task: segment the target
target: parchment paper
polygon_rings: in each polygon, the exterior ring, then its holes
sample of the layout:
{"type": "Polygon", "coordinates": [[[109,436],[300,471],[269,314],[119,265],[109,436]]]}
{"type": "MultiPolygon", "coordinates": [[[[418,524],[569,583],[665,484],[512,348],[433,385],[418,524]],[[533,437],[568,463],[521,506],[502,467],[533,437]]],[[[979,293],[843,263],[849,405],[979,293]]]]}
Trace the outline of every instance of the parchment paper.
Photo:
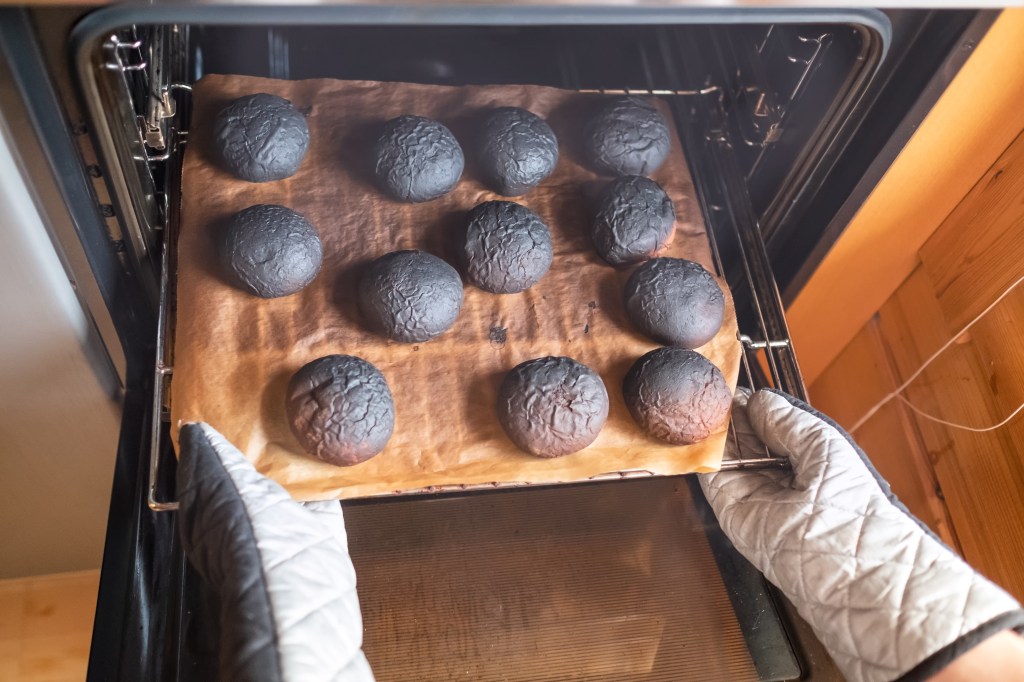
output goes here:
{"type": "MultiPolygon", "coordinates": [[[[193,120],[184,164],[180,232],[177,244],[177,295],[171,409],[174,440],[182,423],[206,420],[245,453],[259,469],[303,500],[361,497],[442,485],[505,482],[568,482],[632,469],[670,475],[718,468],[724,447],[725,431],[695,446],[672,446],[647,438],[631,418],[622,399],[621,380],[635,359],[658,345],[633,330],[623,307],[623,286],[630,271],[612,269],[593,252],[587,231],[597,193],[609,182],[578,164],[577,141],[582,122],[601,97],[536,86],[482,86],[446,87],[399,83],[321,80],[291,81],[211,75],[198,82],[193,93],[193,120]],[[487,107],[520,105],[547,119],[559,138],[561,156],[555,173],[519,201],[540,215],[551,229],[555,254],[550,272],[529,291],[512,295],[493,295],[466,284],[463,311],[453,328],[435,340],[415,345],[392,343],[365,330],[354,298],[357,276],[370,260],[393,250],[418,248],[442,257],[464,273],[459,238],[468,209],[496,197],[476,179],[474,127],[487,107]],[[387,448],[375,458],[353,467],[334,467],[305,455],[288,427],[284,405],[285,387],[291,375],[306,362],[331,353],[356,354],[377,366],[385,374],[396,401],[396,427],[387,448]],[[505,372],[524,360],[547,355],[569,355],[600,373],[612,403],[607,424],[591,447],[563,458],[540,459],[521,452],[505,436],[495,415],[497,389],[505,372]],[[324,244],[324,268],[308,289],[287,298],[261,300],[224,283],[211,237],[235,211],[257,203],[279,203],[306,215],[319,230],[324,244]],[[298,173],[284,181],[255,184],[236,179],[216,165],[210,149],[213,116],[234,97],[267,91],[287,98],[308,115],[312,145],[298,173]],[[382,122],[406,112],[436,118],[452,129],[465,151],[468,166],[460,184],[449,195],[425,204],[404,204],[387,199],[372,183],[369,148],[382,122]]],[[[671,157],[653,176],[672,197],[678,214],[674,238],[663,254],[690,258],[713,270],[709,247],[680,143],[674,137],[671,157]]],[[[727,296],[726,321],[717,337],[699,350],[721,368],[735,388],[740,352],[731,297],[727,296]]]]}

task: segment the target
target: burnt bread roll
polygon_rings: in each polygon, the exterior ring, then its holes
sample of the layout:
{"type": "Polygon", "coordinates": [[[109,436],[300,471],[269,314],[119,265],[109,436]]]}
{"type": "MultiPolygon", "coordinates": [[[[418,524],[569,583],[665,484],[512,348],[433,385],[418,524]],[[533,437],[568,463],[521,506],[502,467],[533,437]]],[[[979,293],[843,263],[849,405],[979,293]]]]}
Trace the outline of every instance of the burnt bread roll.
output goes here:
{"type": "Polygon", "coordinates": [[[386,122],[374,148],[375,174],[382,189],[396,200],[407,202],[425,202],[444,195],[456,186],[464,169],[464,155],[459,143],[448,128],[436,121],[421,116],[403,115],[386,122]]]}
{"type": "Polygon", "coordinates": [[[442,259],[421,251],[410,250],[390,253],[375,260],[361,278],[358,287],[359,306],[372,330],[395,341],[410,343],[422,342],[434,338],[449,329],[458,317],[463,299],[463,284],[457,271],[442,259]]]}
{"type": "Polygon", "coordinates": [[[542,118],[525,109],[513,107],[504,107],[493,110],[484,120],[481,131],[481,141],[478,161],[485,184],[502,196],[519,196],[526,193],[553,172],[559,158],[558,142],[553,130],[542,118]]]}
{"type": "Polygon", "coordinates": [[[684,259],[660,257],[642,264],[630,275],[625,287],[625,303],[628,314],[636,326],[646,335],[660,342],[689,349],[698,348],[715,337],[722,325],[725,309],[724,294],[715,278],[700,264],[684,259]]]}
{"type": "Polygon", "coordinates": [[[673,203],[661,186],[647,178],[635,175],[618,178],[607,186],[600,197],[591,235],[595,249],[604,260],[613,265],[620,266],[642,261],[652,257],[667,243],[673,233],[675,221],[675,211],[673,203]]]}
{"type": "Polygon", "coordinates": [[[330,464],[348,466],[366,461],[382,451],[393,433],[395,412],[393,398],[384,375],[373,365],[358,357],[345,355],[331,355],[309,362],[294,374],[287,387],[286,410],[292,431],[306,452],[330,464]]]}
{"type": "Polygon", "coordinates": [[[597,172],[607,175],[648,175],[661,166],[668,156],[671,139],[668,126],[661,114],[652,104],[636,97],[618,97],[604,104],[590,120],[584,130],[584,150],[586,162],[597,172]]]}
{"type": "Polygon", "coordinates": [[[693,444],[701,441],[726,426],[732,399],[731,392],[721,371],[711,362],[695,351],[673,347],[654,349],[638,359],[627,373],[623,383],[623,391],[626,404],[635,421],[651,436],[673,444],[693,444]]]}
{"type": "Polygon", "coordinates": [[[318,274],[322,261],[322,245],[317,229],[302,215],[284,206],[263,204],[249,207],[238,212],[230,218],[222,235],[221,258],[230,279],[242,289],[260,298],[273,298],[291,295],[306,287],[318,274]]]}
{"type": "Polygon", "coordinates": [[[224,167],[237,177],[250,182],[268,182],[291,177],[298,169],[309,147],[309,130],[305,117],[286,99],[265,92],[237,98],[218,114],[214,123],[214,139],[215,147],[224,167]]]}
{"type": "Polygon", "coordinates": [[[548,458],[561,456],[576,452],[590,445],[598,436],[608,416],[609,403],[607,390],[599,375],[584,365],[568,357],[544,357],[523,362],[508,373],[500,386],[498,398],[498,414],[500,423],[508,436],[519,448],[534,455],[548,458]]]}
{"type": "Polygon", "coordinates": [[[553,250],[550,232],[546,224],[534,213],[524,206],[510,201],[491,201],[480,204],[470,211],[464,247],[469,280],[484,291],[501,294],[521,292],[531,287],[548,271],[553,259],[553,250]]]}

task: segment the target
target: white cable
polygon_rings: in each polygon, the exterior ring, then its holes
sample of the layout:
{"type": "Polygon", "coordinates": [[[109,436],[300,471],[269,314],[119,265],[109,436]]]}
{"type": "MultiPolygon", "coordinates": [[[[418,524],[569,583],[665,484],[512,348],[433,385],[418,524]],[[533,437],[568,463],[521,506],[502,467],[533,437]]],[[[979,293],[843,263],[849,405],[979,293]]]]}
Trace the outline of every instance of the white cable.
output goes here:
{"type": "Polygon", "coordinates": [[[982,433],[995,430],[1005,425],[1024,410],[1024,403],[1020,404],[1012,413],[998,423],[987,427],[975,427],[954,423],[929,414],[916,407],[901,395],[911,383],[918,378],[923,371],[960,337],[979,321],[1018,286],[1024,281],[1024,274],[1010,285],[990,304],[934,353],[905,381],[893,391],[885,396],[864,414],[854,425],[850,430],[851,435],[891,400],[897,398],[915,412],[926,419],[950,427],[977,433],[982,433]]]}

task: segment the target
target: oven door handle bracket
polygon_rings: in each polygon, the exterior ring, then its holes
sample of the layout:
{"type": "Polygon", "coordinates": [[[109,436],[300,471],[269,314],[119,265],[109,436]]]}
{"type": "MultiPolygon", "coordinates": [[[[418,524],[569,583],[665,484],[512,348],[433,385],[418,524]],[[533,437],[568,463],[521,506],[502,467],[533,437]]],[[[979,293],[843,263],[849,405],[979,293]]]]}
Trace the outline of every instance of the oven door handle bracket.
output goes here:
{"type": "Polygon", "coordinates": [[[161,448],[161,432],[164,419],[164,398],[167,394],[168,385],[173,373],[173,366],[167,363],[166,350],[166,342],[169,290],[169,251],[165,242],[162,248],[158,322],[156,344],[156,359],[154,371],[154,382],[151,414],[147,505],[154,511],[171,511],[179,509],[177,501],[167,501],[159,499],[158,488],[161,448]]]}

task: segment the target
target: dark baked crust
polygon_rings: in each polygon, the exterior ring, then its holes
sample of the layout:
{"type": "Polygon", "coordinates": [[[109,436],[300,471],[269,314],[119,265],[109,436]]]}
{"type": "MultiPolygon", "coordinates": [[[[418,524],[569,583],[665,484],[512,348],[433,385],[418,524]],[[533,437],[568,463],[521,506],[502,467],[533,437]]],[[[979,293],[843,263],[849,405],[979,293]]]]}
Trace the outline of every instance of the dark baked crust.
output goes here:
{"type": "Polygon", "coordinates": [[[483,290],[494,293],[515,293],[523,291],[534,285],[548,271],[553,257],[552,242],[548,227],[537,215],[524,206],[510,201],[489,201],[476,206],[469,214],[465,246],[468,275],[471,282],[483,290]]]}
{"type": "Polygon", "coordinates": [[[668,126],[659,111],[649,103],[637,97],[620,97],[607,102],[589,122],[585,129],[585,150],[587,163],[600,173],[610,175],[647,175],[657,170],[667,158],[670,147],[670,136],[668,126]]]}
{"type": "Polygon", "coordinates": [[[634,323],[643,333],[660,342],[684,348],[697,348],[708,342],[718,333],[724,318],[725,304],[723,292],[714,277],[698,263],[683,259],[663,257],[651,260],[641,265],[632,273],[625,287],[625,302],[627,311],[634,323]]]}
{"type": "Polygon", "coordinates": [[[292,431],[306,452],[328,463],[340,466],[349,466],[368,460],[383,450],[393,432],[395,410],[392,396],[384,375],[373,365],[357,357],[345,355],[330,355],[310,362],[295,373],[289,383],[287,391],[286,410],[292,431]]]}
{"type": "Polygon", "coordinates": [[[642,261],[652,257],[665,245],[673,233],[675,221],[675,211],[673,203],[661,186],[652,180],[641,176],[624,176],[611,182],[602,193],[592,228],[592,241],[599,255],[610,264],[619,266],[642,261]]]}
{"type": "Polygon", "coordinates": [[[568,357],[545,357],[524,362],[512,369],[506,376],[499,390],[498,403],[499,421],[511,440],[524,451],[543,457],[556,457],[576,452],[590,445],[597,437],[607,418],[609,406],[607,391],[599,375],[584,365],[568,357]]]}
{"type": "Polygon", "coordinates": [[[215,145],[225,169],[240,178],[252,182],[268,182],[291,177],[298,169],[309,147],[309,129],[304,116],[287,100],[271,94],[259,93],[238,98],[219,113],[214,123],[215,145]]]}
{"type": "Polygon", "coordinates": [[[672,347],[655,349],[641,357],[628,372],[623,383],[624,400],[635,421],[650,435],[673,444],[693,444],[703,440],[723,427],[728,419],[732,396],[723,374],[714,364],[695,351],[672,347]]]}
{"type": "Polygon", "coordinates": [[[244,290],[262,298],[272,298],[290,295],[299,291],[311,283],[318,273],[322,262],[322,244],[316,228],[302,215],[286,207],[275,205],[255,205],[238,212],[230,220],[222,235],[221,258],[231,280],[244,290]]]}
{"type": "Polygon", "coordinates": [[[440,197],[456,187],[464,167],[464,155],[459,143],[448,128],[436,121],[421,116],[403,115],[386,122],[374,148],[375,173],[382,189],[395,199],[408,202],[424,202],[440,197]]]}
{"type": "Polygon", "coordinates": [[[554,170],[559,157],[558,142],[554,132],[544,120],[525,109],[513,107],[502,107],[491,112],[484,121],[481,132],[481,144],[478,159],[484,182],[495,191],[504,196],[520,196],[538,184],[554,170]]]}
{"type": "Polygon", "coordinates": [[[359,305],[373,331],[396,341],[411,343],[426,341],[439,335],[451,327],[460,313],[463,297],[463,285],[458,272],[442,259],[421,251],[398,251],[383,256],[374,261],[360,280],[358,290],[359,305]]]}

